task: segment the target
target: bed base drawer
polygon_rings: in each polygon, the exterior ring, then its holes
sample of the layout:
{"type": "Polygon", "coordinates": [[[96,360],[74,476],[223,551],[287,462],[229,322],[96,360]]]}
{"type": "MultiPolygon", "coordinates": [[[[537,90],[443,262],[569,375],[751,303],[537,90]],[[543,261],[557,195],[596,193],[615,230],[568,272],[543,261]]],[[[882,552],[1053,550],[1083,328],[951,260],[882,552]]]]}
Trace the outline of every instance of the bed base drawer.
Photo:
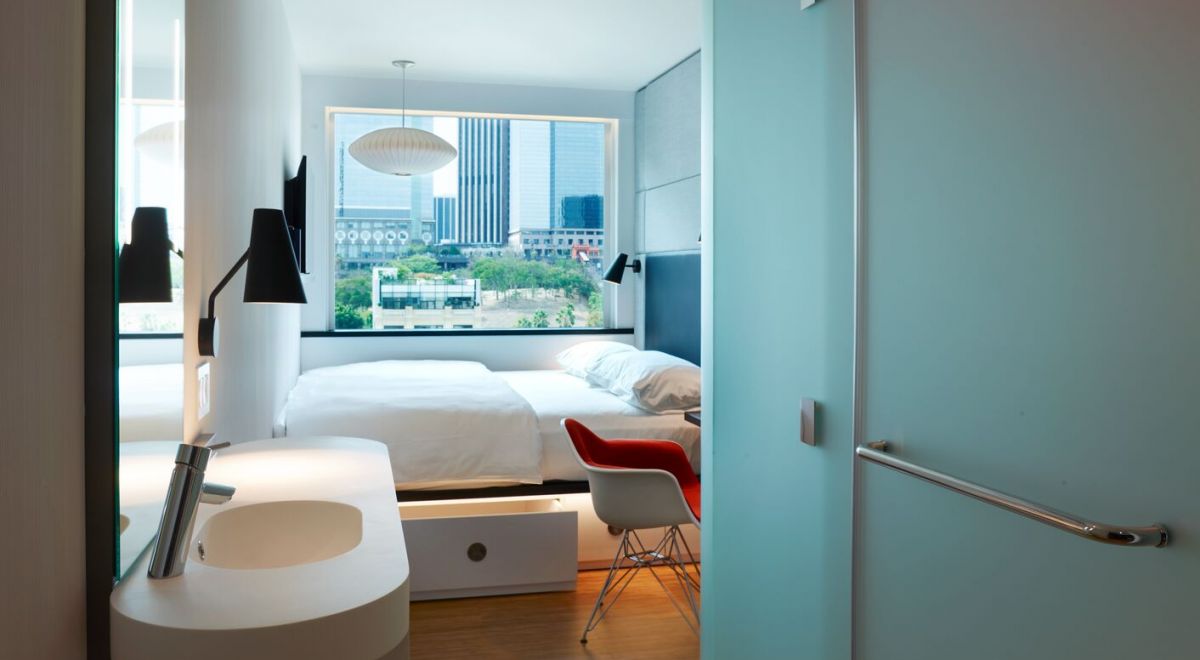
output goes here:
{"type": "Polygon", "coordinates": [[[552,500],[500,502],[487,505],[400,505],[411,574],[411,600],[424,600],[568,590],[575,589],[577,570],[577,515],[575,511],[565,511],[552,500]]]}

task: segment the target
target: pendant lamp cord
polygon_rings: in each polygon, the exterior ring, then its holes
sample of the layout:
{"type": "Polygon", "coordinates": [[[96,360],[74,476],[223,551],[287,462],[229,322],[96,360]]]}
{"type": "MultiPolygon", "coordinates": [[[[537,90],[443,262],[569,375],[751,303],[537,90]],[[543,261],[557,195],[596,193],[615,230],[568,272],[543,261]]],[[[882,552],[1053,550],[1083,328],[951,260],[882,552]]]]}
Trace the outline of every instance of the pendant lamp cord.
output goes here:
{"type": "Polygon", "coordinates": [[[406,82],[407,66],[402,67],[402,127],[406,127],[406,82]]]}

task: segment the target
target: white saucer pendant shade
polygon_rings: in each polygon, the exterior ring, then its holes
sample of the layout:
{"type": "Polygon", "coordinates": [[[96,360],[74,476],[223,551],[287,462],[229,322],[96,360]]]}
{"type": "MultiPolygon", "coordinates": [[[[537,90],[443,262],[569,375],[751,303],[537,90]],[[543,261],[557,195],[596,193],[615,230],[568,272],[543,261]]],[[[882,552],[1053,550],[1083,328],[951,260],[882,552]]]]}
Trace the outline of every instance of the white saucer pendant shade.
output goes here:
{"type": "MultiPolygon", "coordinates": [[[[159,124],[138,134],[134,139],[134,147],[140,153],[161,164],[171,164],[175,156],[176,143],[182,149],[183,145],[184,119],[159,124]]],[[[182,159],[183,153],[178,156],[182,159]]]]}
{"type": "Polygon", "coordinates": [[[391,127],[373,131],[355,140],[348,149],[351,156],[368,168],[382,173],[403,176],[427,174],[443,167],[456,158],[457,150],[442,138],[425,130],[403,127],[391,127]]]}

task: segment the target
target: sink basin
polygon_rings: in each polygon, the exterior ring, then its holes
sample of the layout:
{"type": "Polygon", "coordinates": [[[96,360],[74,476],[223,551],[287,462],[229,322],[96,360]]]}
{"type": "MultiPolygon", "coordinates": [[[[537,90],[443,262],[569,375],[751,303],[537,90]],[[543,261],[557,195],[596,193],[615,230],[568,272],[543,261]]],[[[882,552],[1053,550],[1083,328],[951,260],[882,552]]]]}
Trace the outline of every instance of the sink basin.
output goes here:
{"type": "Polygon", "coordinates": [[[190,559],[210,566],[229,569],[264,569],[290,567],[332,559],[357,547],[362,540],[363,524],[362,512],[355,506],[333,501],[279,501],[247,505],[231,509],[212,515],[194,537],[190,559]]]}
{"type": "Polygon", "coordinates": [[[406,660],[409,656],[409,567],[400,517],[397,512],[391,463],[385,445],[365,439],[330,437],[290,437],[244,442],[224,450],[209,464],[205,479],[237,486],[233,500],[223,505],[199,504],[183,574],[166,580],[147,577],[149,553],[142,553],[111,594],[111,657],[115,660],[261,660],[272,657],[293,660],[406,660]]]}

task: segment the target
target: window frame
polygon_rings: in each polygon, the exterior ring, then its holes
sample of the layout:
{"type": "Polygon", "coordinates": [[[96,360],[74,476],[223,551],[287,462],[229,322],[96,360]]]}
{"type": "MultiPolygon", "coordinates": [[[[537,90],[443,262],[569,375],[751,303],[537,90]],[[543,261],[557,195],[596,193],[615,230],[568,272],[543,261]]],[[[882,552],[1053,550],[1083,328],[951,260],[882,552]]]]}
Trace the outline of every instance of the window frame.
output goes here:
{"type": "Polygon", "coordinates": [[[302,336],[339,336],[354,337],[431,335],[436,336],[463,336],[495,334],[518,335],[575,334],[621,334],[635,332],[632,327],[616,327],[614,321],[618,316],[618,300],[624,295],[633,295],[617,286],[603,290],[603,326],[594,328],[477,328],[411,329],[336,329],[337,250],[334,243],[337,184],[335,132],[335,116],[339,114],[363,114],[392,116],[480,118],[585,123],[599,123],[605,126],[604,243],[601,249],[602,264],[608,264],[615,258],[620,240],[619,155],[620,118],[602,117],[468,111],[449,111],[346,106],[326,106],[324,126],[327,200],[322,221],[328,224],[328,255],[326,267],[329,274],[323,295],[325,310],[325,330],[303,331],[302,336]]]}

